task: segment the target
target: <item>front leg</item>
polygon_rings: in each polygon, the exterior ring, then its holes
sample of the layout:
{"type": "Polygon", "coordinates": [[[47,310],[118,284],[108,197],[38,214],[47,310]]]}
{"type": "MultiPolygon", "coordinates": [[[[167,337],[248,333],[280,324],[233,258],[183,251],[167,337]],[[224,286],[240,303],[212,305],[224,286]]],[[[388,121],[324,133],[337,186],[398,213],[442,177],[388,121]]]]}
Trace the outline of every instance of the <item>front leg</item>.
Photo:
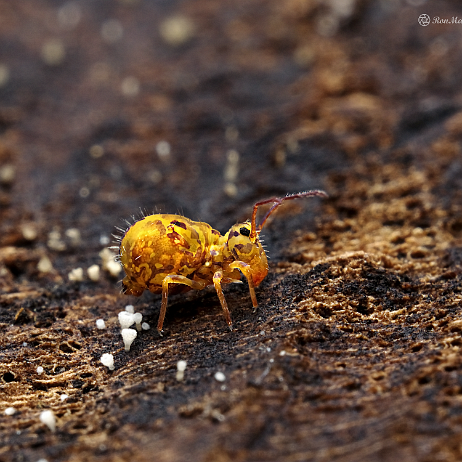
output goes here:
{"type": "Polygon", "coordinates": [[[205,288],[205,283],[192,280],[184,276],[180,275],[168,275],[163,279],[162,284],[162,298],[161,309],[159,317],[157,329],[160,335],[162,335],[162,328],[166,313],[168,297],[168,284],[174,283],[179,284],[183,284],[188,286],[195,290],[201,290],[205,288]]]}
{"type": "Polygon", "coordinates": [[[233,261],[229,266],[229,268],[234,269],[239,269],[243,273],[246,278],[248,282],[249,289],[252,302],[254,308],[258,306],[253,279],[250,268],[250,265],[241,261],[233,261]]]}

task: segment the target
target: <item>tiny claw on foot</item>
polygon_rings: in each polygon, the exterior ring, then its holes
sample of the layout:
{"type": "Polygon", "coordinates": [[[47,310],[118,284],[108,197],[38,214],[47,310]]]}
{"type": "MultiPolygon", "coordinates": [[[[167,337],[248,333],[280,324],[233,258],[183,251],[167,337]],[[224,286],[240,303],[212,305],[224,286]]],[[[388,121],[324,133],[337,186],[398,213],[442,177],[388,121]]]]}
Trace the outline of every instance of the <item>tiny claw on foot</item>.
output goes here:
{"type": "Polygon", "coordinates": [[[233,332],[233,327],[232,323],[228,325],[228,326],[231,332],[232,330],[233,332]]]}
{"type": "Polygon", "coordinates": [[[161,329],[162,330],[158,330],[158,332],[159,336],[163,337],[163,330],[161,329]]]}

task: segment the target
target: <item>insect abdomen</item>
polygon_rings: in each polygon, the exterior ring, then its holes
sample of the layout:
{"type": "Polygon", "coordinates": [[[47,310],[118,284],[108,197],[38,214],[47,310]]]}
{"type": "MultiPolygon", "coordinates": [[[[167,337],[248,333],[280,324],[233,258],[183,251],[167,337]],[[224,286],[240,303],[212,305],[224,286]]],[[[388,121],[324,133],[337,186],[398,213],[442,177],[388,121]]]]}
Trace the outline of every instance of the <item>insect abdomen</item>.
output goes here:
{"type": "Polygon", "coordinates": [[[145,288],[157,294],[162,291],[162,281],[166,276],[174,274],[188,277],[204,264],[212,239],[212,229],[207,223],[195,222],[184,217],[176,215],[157,214],[148,216],[134,224],[126,233],[121,243],[120,250],[120,259],[126,274],[123,283],[125,292],[134,295],[140,295],[145,288]]]}

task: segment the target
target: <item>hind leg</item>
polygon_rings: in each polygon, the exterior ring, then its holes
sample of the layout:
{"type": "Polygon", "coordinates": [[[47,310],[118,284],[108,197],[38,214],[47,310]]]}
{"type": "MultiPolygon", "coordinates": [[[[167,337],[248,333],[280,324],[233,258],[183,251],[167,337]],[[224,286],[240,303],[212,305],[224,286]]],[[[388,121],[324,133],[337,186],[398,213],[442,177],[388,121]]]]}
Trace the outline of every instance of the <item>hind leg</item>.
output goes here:
{"type": "Polygon", "coordinates": [[[186,285],[190,287],[195,290],[201,290],[205,288],[205,283],[192,280],[184,276],[180,275],[169,275],[164,278],[162,284],[162,298],[161,309],[158,322],[157,329],[160,335],[162,335],[162,328],[166,313],[168,298],[168,285],[173,283],[186,285]]]}

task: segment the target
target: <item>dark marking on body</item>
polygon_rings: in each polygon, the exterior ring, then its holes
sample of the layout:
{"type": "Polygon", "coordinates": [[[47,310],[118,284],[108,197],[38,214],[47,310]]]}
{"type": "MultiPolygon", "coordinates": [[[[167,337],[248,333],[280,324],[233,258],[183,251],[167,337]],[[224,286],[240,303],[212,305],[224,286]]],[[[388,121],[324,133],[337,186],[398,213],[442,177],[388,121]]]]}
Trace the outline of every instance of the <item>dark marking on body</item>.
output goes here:
{"type": "Polygon", "coordinates": [[[197,240],[199,239],[199,235],[197,231],[193,228],[192,227],[190,231],[191,233],[191,237],[192,239],[197,240]]]}
{"type": "Polygon", "coordinates": [[[169,232],[171,233],[167,233],[167,237],[174,241],[178,241],[174,243],[176,243],[179,244],[184,247],[188,249],[190,248],[190,245],[178,232],[174,231],[169,232]]]}
{"type": "Polygon", "coordinates": [[[187,228],[186,224],[177,220],[175,220],[170,223],[186,230],[187,228]]]}

